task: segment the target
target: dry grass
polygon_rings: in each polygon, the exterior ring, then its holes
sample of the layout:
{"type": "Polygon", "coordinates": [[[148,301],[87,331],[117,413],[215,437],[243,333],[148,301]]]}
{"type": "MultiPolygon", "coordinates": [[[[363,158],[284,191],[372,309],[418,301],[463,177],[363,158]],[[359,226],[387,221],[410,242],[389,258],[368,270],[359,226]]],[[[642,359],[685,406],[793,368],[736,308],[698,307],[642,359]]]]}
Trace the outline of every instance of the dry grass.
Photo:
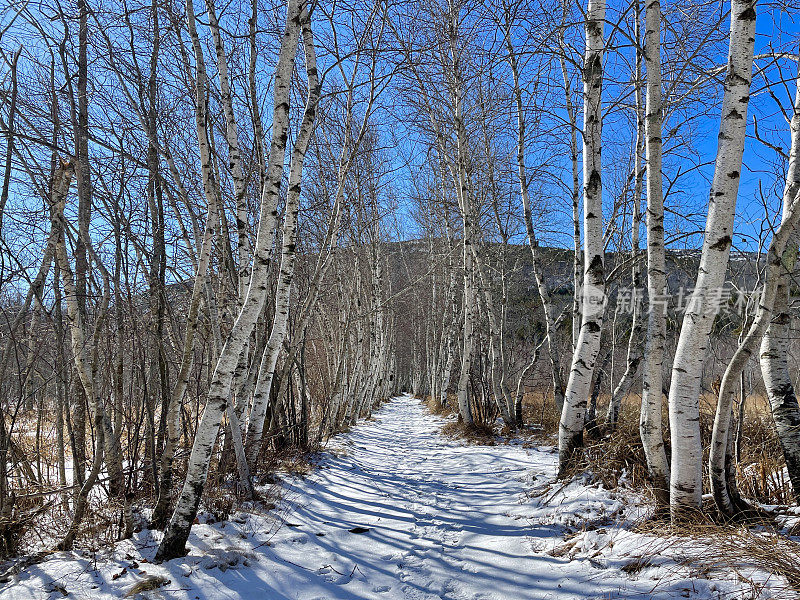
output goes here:
{"type": "MultiPolygon", "coordinates": [[[[775,432],[767,399],[762,396],[752,396],[747,399],[741,443],[741,453],[738,465],[738,482],[740,491],[744,497],[764,504],[785,505],[793,503],[791,484],[784,475],[784,461],[781,447],[775,432]]],[[[639,434],[639,410],[641,399],[638,394],[630,394],[621,404],[618,428],[613,435],[599,438],[586,435],[586,466],[606,487],[614,487],[623,473],[626,485],[642,490],[649,490],[646,462],[639,434]]],[[[559,418],[551,394],[534,392],[526,394],[523,400],[523,414],[527,427],[516,434],[544,443],[556,443],[559,418]]],[[[703,464],[706,470],[716,399],[708,393],[701,398],[700,425],[705,454],[703,464]]],[[[601,427],[609,400],[608,393],[599,397],[597,409],[598,423],[601,427]]],[[[668,416],[665,405],[662,418],[667,449],[669,454],[668,416]]],[[[708,492],[707,471],[704,475],[708,492]]]]}
{"type": "Polygon", "coordinates": [[[717,532],[712,548],[717,551],[717,559],[721,562],[729,564],[735,570],[753,566],[784,578],[787,583],[787,589],[792,595],[786,597],[798,597],[794,594],[800,593],[800,544],[783,536],[772,533],[754,532],[745,528],[729,529],[728,534],[721,536],[717,532]]]}
{"type": "MultiPolygon", "coordinates": [[[[497,445],[497,438],[491,425],[483,423],[478,423],[466,424],[460,420],[449,422],[443,426],[441,430],[442,434],[448,437],[456,439],[462,439],[470,443],[482,445],[497,445]]],[[[457,414],[455,397],[450,396],[446,405],[443,407],[439,401],[428,396],[421,400],[432,414],[443,417],[455,416],[457,414]]]]}
{"type": "Polygon", "coordinates": [[[496,445],[497,441],[492,427],[488,425],[475,423],[470,424],[466,424],[462,421],[450,421],[442,427],[442,434],[448,437],[466,440],[467,442],[482,445],[496,445]]]}
{"type": "Polygon", "coordinates": [[[542,442],[555,442],[553,436],[557,434],[560,415],[556,409],[552,395],[544,392],[531,392],[525,394],[522,401],[523,415],[523,420],[527,427],[525,431],[534,436],[540,438],[542,442]]]}
{"type": "Polygon", "coordinates": [[[430,412],[435,415],[444,417],[456,414],[455,413],[454,407],[455,405],[452,399],[444,406],[437,400],[430,396],[427,396],[422,400],[430,412]]]}
{"type": "Polygon", "coordinates": [[[796,599],[800,590],[800,544],[777,533],[744,527],[735,527],[706,524],[693,526],[676,532],[693,541],[688,550],[684,546],[682,550],[685,555],[682,564],[707,572],[735,573],[740,581],[751,586],[754,598],[762,597],[768,582],[771,599],[796,599]],[[767,583],[756,576],[755,569],[773,576],[767,583]]]}

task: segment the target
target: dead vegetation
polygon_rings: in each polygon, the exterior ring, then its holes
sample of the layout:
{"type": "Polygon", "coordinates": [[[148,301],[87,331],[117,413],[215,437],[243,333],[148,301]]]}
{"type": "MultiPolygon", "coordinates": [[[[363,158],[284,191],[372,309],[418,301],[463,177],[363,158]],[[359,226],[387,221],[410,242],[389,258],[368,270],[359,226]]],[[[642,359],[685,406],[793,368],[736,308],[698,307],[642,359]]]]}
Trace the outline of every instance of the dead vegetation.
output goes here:
{"type": "Polygon", "coordinates": [[[448,437],[466,440],[467,442],[482,445],[495,445],[497,442],[496,436],[492,427],[486,424],[475,423],[467,424],[462,421],[450,421],[442,427],[442,433],[448,437]]]}
{"type": "MultiPolygon", "coordinates": [[[[737,470],[737,482],[741,493],[748,501],[769,505],[785,506],[793,503],[792,489],[784,470],[784,460],[781,447],[775,431],[766,397],[752,396],[746,400],[743,425],[741,429],[737,470]]],[[[587,449],[585,466],[605,487],[612,488],[620,484],[648,492],[651,487],[639,431],[639,416],[640,396],[631,394],[623,400],[617,430],[611,435],[602,433],[602,418],[598,436],[585,435],[587,449]]],[[[551,398],[537,392],[524,395],[523,405],[526,427],[516,432],[517,436],[528,438],[539,443],[556,444],[559,417],[551,398]]],[[[716,400],[706,395],[701,402],[700,427],[705,449],[704,466],[705,491],[708,491],[707,461],[716,400]]],[[[665,442],[668,456],[670,452],[668,417],[665,406],[663,417],[665,442]]],[[[598,415],[604,415],[609,399],[608,395],[601,395],[598,402],[598,415]]]]}
{"type": "MultiPolygon", "coordinates": [[[[451,438],[464,440],[470,443],[482,445],[495,445],[498,441],[493,427],[487,423],[477,422],[467,424],[460,420],[451,420],[442,427],[442,434],[451,438]]],[[[432,414],[442,417],[454,417],[458,412],[454,409],[456,400],[453,396],[449,398],[447,404],[443,405],[429,396],[422,400],[432,414]]]]}

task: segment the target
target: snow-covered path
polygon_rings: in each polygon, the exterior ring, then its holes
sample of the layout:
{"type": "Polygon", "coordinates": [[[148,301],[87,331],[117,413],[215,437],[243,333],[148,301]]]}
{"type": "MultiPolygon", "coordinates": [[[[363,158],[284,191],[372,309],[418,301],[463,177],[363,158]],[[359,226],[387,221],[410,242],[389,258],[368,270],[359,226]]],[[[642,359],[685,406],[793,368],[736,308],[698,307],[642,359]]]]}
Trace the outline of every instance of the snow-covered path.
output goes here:
{"type": "Polygon", "coordinates": [[[365,599],[483,600],[625,598],[735,598],[747,590],[732,573],[710,574],[662,554],[663,539],[633,533],[615,522],[636,509],[607,491],[583,484],[553,485],[556,456],[549,448],[525,448],[519,445],[475,446],[444,438],[439,432],[443,420],[430,415],[419,400],[404,395],[387,403],[368,421],[335,439],[322,463],[306,478],[287,478],[283,523],[273,515],[239,513],[225,523],[194,525],[187,557],[157,566],[146,561],[155,553],[156,539],[147,531],[104,555],[62,553],[20,575],[18,580],[0,589],[3,600],[61,597],[62,588],[74,598],[119,598],[147,577],[163,577],[168,583],[139,597],[189,600],[202,599],[334,600],[365,599]],[[649,557],[638,568],[629,568],[641,556],[649,557]]]}
{"type": "MultiPolygon", "coordinates": [[[[417,399],[401,396],[375,414],[375,421],[361,425],[341,441],[347,455],[326,465],[302,490],[302,502],[288,520],[300,524],[292,541],[298,547],[280,555],[314,570],[320,580],[309,586],[308,581],[286,580],[289,589],[304,585],[304,596],[285,595],[290,598],[366,598],[375,597],[421,599],[544,598],[548,591],[560,596],[572,586],[561,580],[562,561],[548,556],[534,556],[531,544],[534,533],[524,518],[523,492],[530,484],[530,454],[520,447],[467,446],[444,438],[438,433],[441,422],[429,414],[417,399]],[[357,526],[371,529],[362,535],[348,532],[357,526]]],[[[539,467],[552,472],[555,463],[553,455],[538,453],[539,467]]],[[[291,574],[306,580],[309,572],[291,574]]]]}

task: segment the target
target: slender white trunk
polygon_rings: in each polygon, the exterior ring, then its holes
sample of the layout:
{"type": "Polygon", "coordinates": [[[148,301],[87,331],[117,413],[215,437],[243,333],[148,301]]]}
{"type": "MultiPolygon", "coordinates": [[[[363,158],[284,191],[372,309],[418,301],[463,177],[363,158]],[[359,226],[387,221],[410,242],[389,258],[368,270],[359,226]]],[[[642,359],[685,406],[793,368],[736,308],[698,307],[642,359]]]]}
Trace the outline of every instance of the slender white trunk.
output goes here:
{"type": "Polygon", "coordinates": [[[604,32],[606,0],[589,0],[586,15],[586,50],[584,64],[584,235],[584,276],[581,327],[573,358],[559,426],[559,476],[567,476],[578,457],[583,444],[583,429],[587,402],[591,389],[592,377],[599,349],[605,303],[605,283],[602,220],[602,172],[601,159],[602,137],[602,99],[604,32]]]}
{"type": "Polygon", "coordinates": [[[659,0],[646,0],[645,30],[646,96],[645,138],[646,148],[647,178],[646,190],[647,198],[647,257],[648,313],[644,359],[643,386],[639,427],[644,450],[657,501],[666,506],[668,499],[669,467],[664,446],[662,420],[663,361],[666,332],[666,306],[660,301],[664,296],[666,284],[665,250],[664,245],[664,213],[662,183],[662,122],[660,37],[661,15],[659,0]]]}
{"type": "MultiPolygon", "coordinates": [[[[617,427],[621,402],[628,394],[638,373],[643,354],[642,336],[643,332],[642,308],[643,300],[640,296],[642,273],[640,245],[641,203],[644,172],[641,159],[645,142],[645,108],[642,101],[641,87],[642,73],[642,53],[637,47],[636,53],[635,82],[634,86],[635,96],[636,121],[637,125],[634,164],[634,196],[632,216],[631,247],[631,257],[633,261],[631,283],[632,281],[632,312],[631,329],[628,342],[626,361],[626,370],[614,389],[608,407],[605,426],[607,432],[614,432],[617,427]]],[[[641,18],[639,4],[637,0],[635,14],[635,36],[637,44],[641,43],[640,24],[641,18]]]]}
{"type": "Polygon", "coordinates": [[[472,362],[472,357],[474,342],[474,316],[475,295],[472,278],[473,274],[473,258],[469,246],[471,242],[471,233],[472,226],[467,216],[463,218],[465,231],[463,255],[464,273],[464,311],[463,340],[460,372],[457,390],[457,400],[460,420],[468,424],[473,422],[469,396],[469,380],[472,362]]]}
{"type": "Polygon", "coordinates": [[[745,138],[755,35],[756,10],[754,0],[732,0],[731,29],[727,75],[725,80],[718,148],[709,202],[709,209],[697,280],[685,313],[673,364],[669,398],[671,449],[670,511],[674,521],[690,519],[701,507],[702,483],[702,449],[699,421],[699,400],[703,363],[706,357],[712,326],[719,307],[718,303],[728,263],[745,138]]]}
{"type": "Polygon", "coordinates": [[[570,132],[570,159],[572,170],[572,187],[571,191],[573,234],[573,282],[574,286],[572,312],[572,346],[574,351],[577,346],[581,322],[581,300],[583,268],[583,264],[581,252],[580,220],[580,185],[577,135],[578,131],[577,122],[577,117],[573,101],[570,76],[567,68],[566,57],[567,49],[564,38],[565,24],[569,3],[564,1],[563,5],[562,22],[559,32],[559,59],[564,86],[565,104],[570,132]]]}
{"type": "Polygon", "coordinates": [[[491,368],[491,378],[495,399],[505,424],[510,427],[514,425],[513,412],[513,402],[510,391],[505,382],[502,351],[501,318],[497,313],[486,270],[476,245],[472,245],[472,250],[479,281],[486,305],[489,325],[491,368]]]}
{"type": "MultiPolygon", "coordinates": [[[[97,335],[90,336],[80,306],[75,276],[68,257],[65,236],[64,209],[74,170],[73,163],[63,163],[59,160],[50,188],[50,205],[52,230],[55,234],[55,255],[58,262],[64,291],[71,342],[71,348],[78,378],[88,401],[90,414],[93,420],[95,429],[95,452],[92,467],[77,494],[71,523],[66,534],[58,545],[59,549],[70,550],[78,533],[78,528],[87,510],[89,493],[96,482],[102,466],[105,446],[111,441],[106,439],[109,422],[105,420],[104,408],[96,386],[97,350],[97,335]]],[[[105,293],[94,332],[98,332],[111,295],[107,273],[104,273],[105,293]]],[[[115,467],[115,475],[121,476],[115,467]]]]}
{"type": "MultiPolygon", "coordinates": [[[[167,410],[165,443],[160,462],[161,469],[161,484],[159,488],[159,494],[152,520],[155,527],[163,527],[166,523],[172,489],[174,455],[176,450],[180,433],[179,423],[183,398],[188,385],[194,357],[194,340],[199,324],[200,308],[203,296],[207,291],[207,273],[210,262],[215,230],[220,216],[218,186],[211,164],[211,155],[208,141],[207,120],[206,113],[207,107],[205,67],[202,52],[196,65],[195,88],[195,122],[201,165],[201,174],[207,207],[207,215],[202,237],[199,241],[200,247],[188,314],[179,370],[167,410]]],[[[173,179],[180,181],[176,169],[173,173],[173,179]]],[[[171,170],[175,169],[174,164],[170,159],[171,170]]],[[[155,134],[150,135],[155,141],[155,134]]]]}
{"type": "MultiPolygon", "coordinates": [[[[531,252],[533,272],[545,320],[545,331],[553,385],[555,406],[559,413],[563,410],[564,396],[564,384],[555,326],[556,310],[545,281],[538,249],[539,245],[534,230],[525,161],[525,139],[526,125],[517,57],[511,39],[510,28],[507,24],[505,33],[506,45],[509,52],[509,61],[512,72],[517,119],[517,165],[527,238],[531,252]]],[[[574,174],[577,188],[577,157],[574,174]]],[[[570,91],[567,91],[571,109],[570,91]]],[[[575,134],[573,130],[572,137],[574,144],[575,134]]],[[[577,202],[573,203],[577,211],[577,202]]]]}
{"type": "MultiPolygon", "coordinates": [[[[262,191],[260,214],[250,285],[245,300],[216,364],[209,389],[207,402],[198,426],[189,461],[186,479],[174,512],[156,555],[156,560],[167,560],[184,554],[186,541],[200,502],[213,450],[223,414],[228,403],[232,379],[242,351],[262,310],[267,292],[272,241],[277,215],[277,205],[280,192],[288,133],[291,77],[295,63],[295,56],[300,34],[302,5],[300,0],[288,0],[286,22],[276,69],[273,91],[274,108],[272,134],[266,181],[262,191]]],[[[194,27],[192,0],[186,0],[190,27],[194,27]]]]}
{"type": "MultiPolygon", "coordinates": [[[[779,277],[773,314],[761,344],[760,355],[761,368],[777,433],[780,440],[796,502],[800,500],[800,410],[788,366],[788,360],[790,336],[789,290],[794,264],[797,254],[797,236],[790,237],[783,259],[783,271],[779,277]]],[[[787,220],[789,211],[786,199],[795,198],[800,191],[800,87],[798,87],[793,116],[791,123],[792,141],[784,193],[783,222],[787,220]]],[[[797,78],[800,83],[800,67],[797,78]]]]}
{"type": "Polygon", "coordinates": [[[440,391],[439,401],[441,406],[445,406],[447,402],[447,395],[450,384],[451,374],[455,356],[455,347],[457,335],[456,323],[459,321],[459,309],[457,292],[457,283],[456,270],[454,267],[452,259],[452,250],[449,249],[448,269],[450,272],[450,279],[448,291],[449,309],[445,311],[444,315],[443,330],[443,336],[446,337],[446,356],[441,374],[440,391]]]}
{"type": "Polygon", "coordinates": [[[244,300],[249,284],[252,251],[248,229],[248,215],[246,182],[242,164],[238,136],[238,130],[233,109],[232,93],[228,77],[227,56],[216,14],[213,0],[205,0],[217,59],[217,68],[220,85],[220,99],[225,120],[225,135],[228,146],[228,159],[231,176],[233,181],[236,204],[236,217],[238,248],[238,291],[240,305],[244,300]]]}
{"type": "MultiPolygon", "coordinates": [[[[718,508],[725,516],[732,516],[747,507],[739,500],[737,491],[729,489],[728,482],[732,476],[732,465],[727,461],[730,438],[730,427],[734,394],[740,382],[741,375],[770,322],[781,277],[787,273],[791,273],[796,259],[797,249],[786,250],[800,220],[800,199],[796,181],[785,187],[784,202],[781,224],[774,234],[768,250],[766,271],[754,320],[728,365],[721,381],[712,434],[709,463],[711,489],[718,508]]],[[[770,398],[780,396],[773,381],[769,379],[771,386],[767,388],[770,398]]],[[[792,139],[792,154],[796,157],[798,137],[792,139]]],[[[796,133],[800,134],[800,127],[796,133]]]]}
{"type": "Polygon", "coordinates": [[[308,94],[303,118],[291,158],[281,251],[281,261],[275,297],[275,308],[271,332],[260,363],[258,378],[255,387],[247,434],[247,455],[250,466],[254,469],[261,444],[263,429],[278,358],[288,328],[289,306],[296,256],[297,221],[299,212],[303,162],[310,142],[316,117],[316,109],[321,93],[318,77],[313,35],[310,22],[304,10],[302,30],[308,80],[308,94]]]}

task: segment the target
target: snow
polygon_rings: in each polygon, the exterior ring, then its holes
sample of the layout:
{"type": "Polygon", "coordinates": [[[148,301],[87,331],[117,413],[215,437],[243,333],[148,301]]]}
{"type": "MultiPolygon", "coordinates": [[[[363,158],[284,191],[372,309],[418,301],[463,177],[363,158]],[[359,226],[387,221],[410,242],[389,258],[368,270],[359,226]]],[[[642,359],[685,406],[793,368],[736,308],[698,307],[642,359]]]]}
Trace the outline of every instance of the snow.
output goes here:
{"type": "Polygon", "coordinates": [[[314,600],[346,599],[477,600],[628,598],[771,598],[780,581],[760,571],[732,573],[702,566],[702,547],[695,541],[636,533],[633,525],[647,510],[632,492],[607,491],[583,478],[567,485],[555,481],[556,455],[552,448],[517,445],[476,446],[445,438],[439,432],[444,420],[429,414],[419,400],[402,395],[385,404],[371,419],[333,440],[314,471],[305,478],[286,478],[284,505],[269,513],[237,513],[229,522],[194,525],[187,557],[158,565],[150,563],[161,533],[147,530],[107,551],[58,553],[22,572],[0,589],[2,600],[53,599],[64,596],[102,600],[122,597],[150,577],[157,589],[130,594],[139,598],[314,600]]]}

